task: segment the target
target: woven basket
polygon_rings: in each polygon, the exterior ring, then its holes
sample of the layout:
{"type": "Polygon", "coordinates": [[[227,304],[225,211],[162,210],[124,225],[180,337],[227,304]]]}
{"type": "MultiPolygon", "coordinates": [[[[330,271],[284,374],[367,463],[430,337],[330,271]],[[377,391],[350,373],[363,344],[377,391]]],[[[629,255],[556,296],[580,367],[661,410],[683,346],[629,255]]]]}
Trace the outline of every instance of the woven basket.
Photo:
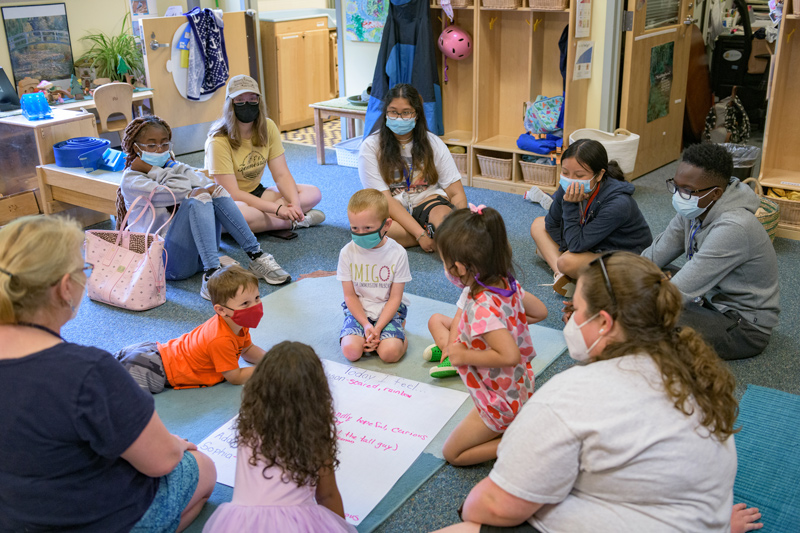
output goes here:
{"type": "Polygon", "coordinates": [[[616,129],[613,134],[599,130],[588,128],[575,130],[569,138],[570,145],[580,139],[591,139],[600,142],[606,149],[609,161],[616,160],[624,174],[628,174],[634,171],[640,136],[623,129],[616,129]]]}
{"type": "Polygon", "coordinates": [[[532,9],[537,10],[545,10],[562,11],[568,9],[568,0],[529,0],[529,4],[532,9]]]}
{"type": "Polygon", "coordinates": [[[524,182],[531,184],[546,186],[555,186],[557,181],[557,165],[548,165],[522,161],[519,162],[521,169],[522,177],[524,182]]]}
{"type": "Polygon", "coordinates": [[[512,159],[503,159],[481,155],[477,155],[479,165],[482,177],[504,180],[511,180],[512,159]]]}
{"type": "MultiPolygon", "coordinates": [[[[451,0],[450,4],[454,8],[470,7],[474,5],[474,0],[451,0]]],[[[432,4],[435,6],[441,6],[441,0],[433,0],[432,4]]]]}
{"type": "Polygon", "coordinates": [[[792,0],[793,10],[793,14],[796,15],[800,15],[800,0],[792,0]]]}
{"type": "Polygon", "coordinates": [[[495,9],[516,9],[521,7],[521,0],[482,0],[482,6],[486,8],[495,9]]]}
{"type": "Polygon", "coordinates": [[[457,153],[450,153],[455,163],[458,170],[462,175],[467,173],[466,167],[467,169],[467,154],[465,153],[461,154],[457,153]]]}
{"type": "Polygon", "coordinates": [[[768,234],[771,240],[774,240],[779,221],[784,215],[785,210],[781,204],[782,202],[796,204],[787,210],[795,209],[795,211],[792,215],[795,220],[794,225],[800,225],[800,202],[795,202],[790,200],[780,201],[770,197],[766,197],[763,193],[763,189],[760,183],[754,178],[748,178],[743,181],[744,184],[754,183],[756,192],[760,196],[761,203],[756,213],[757,219],[761,222],[768,234]]]}

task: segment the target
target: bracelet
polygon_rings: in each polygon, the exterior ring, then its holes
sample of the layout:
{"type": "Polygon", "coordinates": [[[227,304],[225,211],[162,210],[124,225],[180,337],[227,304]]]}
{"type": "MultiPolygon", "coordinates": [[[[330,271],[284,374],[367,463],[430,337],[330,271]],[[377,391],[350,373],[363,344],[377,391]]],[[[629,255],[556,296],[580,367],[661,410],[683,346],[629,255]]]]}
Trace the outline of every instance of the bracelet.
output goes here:
{"type": "MultiPolygon", "coordinates": [[[[417,242],[419,242],[421,238],[422,238],[427,235],[427,232],[425,231],[423,231],[416,239],[417,242]]],[[[797,1],[799,0],[794,0],[797,1]]]]}
{"type": "Polygon", "coordinates": [[[280,204],[276,210],[275,215],[278,216],[279,211],[282,206],[282,204],[280,204]]]}

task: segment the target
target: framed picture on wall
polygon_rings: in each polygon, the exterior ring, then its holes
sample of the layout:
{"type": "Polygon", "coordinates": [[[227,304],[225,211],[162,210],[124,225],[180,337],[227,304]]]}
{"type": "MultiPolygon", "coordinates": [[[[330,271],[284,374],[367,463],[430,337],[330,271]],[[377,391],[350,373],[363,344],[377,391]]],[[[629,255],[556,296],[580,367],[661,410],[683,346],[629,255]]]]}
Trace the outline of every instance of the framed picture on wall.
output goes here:
{"type": "Polygon", "coordinates": [[[73,59],[65,3],[2,7],[2,14],[14,78],[16,84],[25,77],[48,81],[69,80],[73,70],[73,59]]]}
{"type": "Polygon", "coordinates": [[[134,20],[145,17],[153,17],[158,16],[157,0],[129,0],[131,13],[134,20]]]}

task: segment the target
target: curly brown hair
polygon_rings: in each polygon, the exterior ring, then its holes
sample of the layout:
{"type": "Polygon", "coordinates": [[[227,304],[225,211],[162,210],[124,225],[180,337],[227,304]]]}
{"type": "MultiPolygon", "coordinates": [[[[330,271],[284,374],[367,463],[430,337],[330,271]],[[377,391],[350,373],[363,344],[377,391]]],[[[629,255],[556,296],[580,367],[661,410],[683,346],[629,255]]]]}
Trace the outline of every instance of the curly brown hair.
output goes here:
{"type": "Polygon", "coordinates": [[[282,481],[292,481],[301,486],[307,485],[316,486],[321,468],[338,468],[336,430],[333,402],[322,363],[311,347],[298,342],[284,341],[274,346],[258,364],[244,388],[238,421],[238,446],[248,446],[254,450],[249,463],[255,467],[262,461],[265,465],[262,472],[266,478],[266,469],[277,465],[283,470],[282,481]]]}
{"type": "Polygon", "coordinates": [[[735,378],[713,349],[691,328],[676,326],[682,307],[682,296],[679,290],[657,266],[646,258],[627,252],[618,252],[602,256],[613,295],[609,292],[600,262],[595,260],[581,272],[579,279],[582,284],[582,294],[586,302],[588,317],[604,309],[612,316],[624,334],[624,340],[607,344],[597,360],[607,360],[631,354],[646,353],[652,357],[661,371],[665,391],[676,408],[688,416],[694,414],[694,404],[699,407],[701,423],[722,442],[739,430],[733,428],[739,409],[734,395],[735,378]]]}

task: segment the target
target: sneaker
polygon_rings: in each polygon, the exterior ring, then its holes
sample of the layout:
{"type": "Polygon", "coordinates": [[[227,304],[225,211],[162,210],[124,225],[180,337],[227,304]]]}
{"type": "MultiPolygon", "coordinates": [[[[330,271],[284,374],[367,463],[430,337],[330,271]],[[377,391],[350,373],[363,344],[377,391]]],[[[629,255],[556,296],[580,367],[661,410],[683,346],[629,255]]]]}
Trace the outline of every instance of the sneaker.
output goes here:
{"type": "Polygon", "coordinates": [[[233,265],[240,265],[240,263],[234,259],[229,256],[225,255],[219,256],[219,258],[220,266],[225,267],[233,265]]]}
{"type": "Polygon", "coordinates": [[[306,228],[317,225],[321,223],[326,219],[325,214],[321,211],[316,209],[312,209],[306,213],[304,220],[299,222],[293,220],[292,226],[292,230],[299,228],[306,228]]]}
{"type": "Polygon", "coordinates": [[[248,268],[259,277],[263,278],[267,283],[274,285],[278,285],[290,280],[290,275],[279,266],[271,254],[264,253],[259,257],[249,262],[248,268]]]}
{"type": "Polygon", "coordinates": [[[458,374],[457,370],[452,366],[449,360],[449,357],[446,357],[437,367],[431,368],[429,373],[431,377],[438,378],[440,379],[450,377],[457,376],[458,374]]]}
{"type": "Polygon", "coordinates": [[[436,344],[432,344],[426,348],[423,353],[423,357],[426,361],[435,362],[440,362],[442,353],[440,348],[436,344]]]}
{"type": "Polygon", "coordinates": [[[575,280],[566,275],[559,273],[554,276],[553,290],[560,295],[570,299],[573,296],[576,286],[575,280]]]}
{"type": "Polygon", "coordinates": [[[208,280],[208,273],[204,273],[202,276],[202,280],[200,292],[200,296],[206,300],[211,301],[211,298],[207,288],[208,280]]]}
{"type": "Polygon", "coordinates": [[[553,201],[552,197],[544,192],[540,188],[536,186],[532,186],[530,190],[524,193],[523,198],[531,202],[535,203],[539,203],[544,209],[548,211],[553,201]]]}

